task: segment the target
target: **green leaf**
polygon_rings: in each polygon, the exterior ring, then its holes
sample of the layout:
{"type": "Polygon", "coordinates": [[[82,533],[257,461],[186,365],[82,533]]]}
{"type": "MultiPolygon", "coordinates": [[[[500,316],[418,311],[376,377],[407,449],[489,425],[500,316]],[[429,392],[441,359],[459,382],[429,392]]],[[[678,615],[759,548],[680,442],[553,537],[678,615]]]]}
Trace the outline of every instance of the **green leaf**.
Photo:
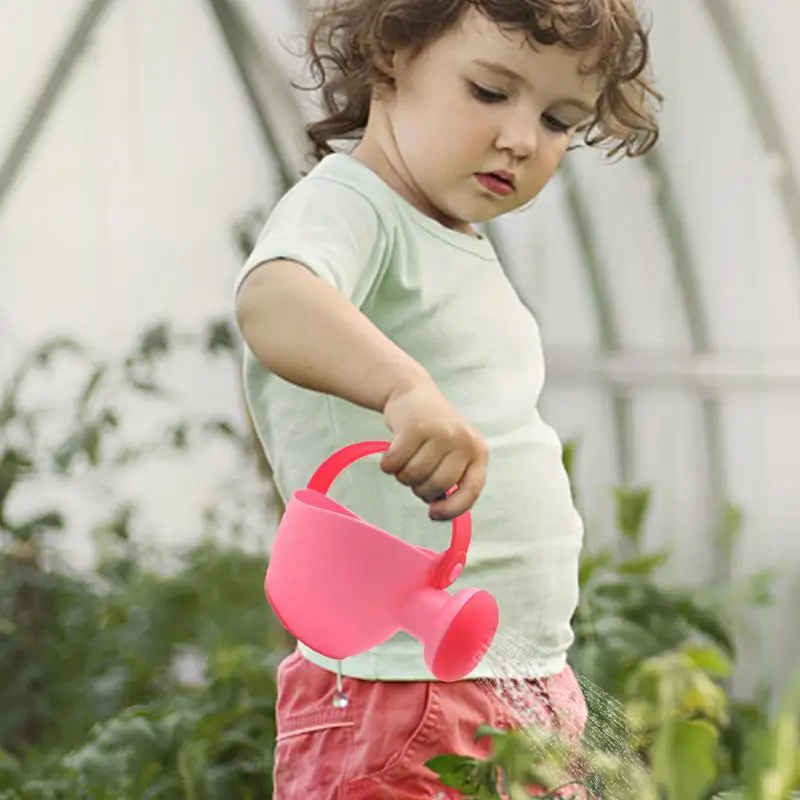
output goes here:
{"type": "Polygon", "coordinates": [[[574,479],[575,460],[576,461],[578,445],[576,441],[565,441],[562,448],[562,462],[571,483],[574,479]]]}
{"type": "Polygon", "coordinates": [[[595,576],[603,571],[604,568],[610,564],[612,560],[612,554],[608,551],[604,550],[594,554],[590,554],[586,553],[581,559],[579,569],[579,584],[581,588],[586,588],[595,576]]]}
{"type": "Polygon", "coordinates": [[[106,408],[98,415],[97,422],[98,426],[103,430],[108,429],[116,430],[119,426],[119,418],[117,412],[111,408],[106,408]]]}
{"type": "Polygon", "coordinates": [[[0,747],[0,789],[10,789],[18,785],[22,777],[21,765],[18,760],[5,750],[0,747]]]}
{"type": "Polygon", "coordinates": [[[747,585],[747,598],[750,604],[758,608],[764,608],[770,606],[774,603],[774,597],[773,590],[777,575],[776,569],[768,568],[751,576],[748,580],[747,585]]]}
{"type": "Polygon", "coordinates": [[[108,365],[101,364],[95,367],[90,377],[81,393],[79,400],[79,405],[83,407],[87,406],[100,387],[108,371],[108,365]]]}
{"type": "Polygon", "coordinates": [[[483,800],[492,800],[499,797],[496,792],[496,787],[491,794],[492,788],[497,786],[498,778],[497,769],[493,764],[479,761],[465,756],[453,755],[444,755],[428,760],[424,765],[437,774],[442,785],[456,789],[466,795],[483,800]]]}
{"type": "Polygon", "coordinates": [[[623,561],[618,565],[618,572],[623,575],[636,576],[645,576],[649,577],[668,561],[671,555],[669,550],[664,549],[648,555],[641,556],[631,559],[623,561]]]}
{"type": "Polygon", "coordinates": [[[172,336],[168,323],[158,323],[144,332],[140,338],[138,349],[139,355],[145,360],[150,361],[155,357],[169,353],[172,336]]]}
{"type": "Polygon", "coordinates": [[[231,421],[223,419],[209,420],[204,426],[204,429],[209,432],[218,434],[231,441],[236,443],[240,443],[240,437],[234,425],[231,421]]]}
{"type": "Polygon", "coordinates": [[[99,462],[102,427],[102,420],[100,423],[88,424],[70,436],[58,447],[54,456],[54,465],[57,471],[63,474],[67,473],[76,457],[81,454],[85,454],[91,466],[97,466],[99,462]]]}
{"type": "Polygon", "coordinates": [[[687,597],[683,597],[675,602],[675,613],[700,632],[706,636],[719,646],[730,659],[736,661],[736,648],[732,635],[713,612],[700,607],[687,597]]]}
{"type": "Polygon", "coordinates": [[[25,522],[9,528],[17,538],[24,540],[29,540],[40,536],[49,531],[59,530],[63,530],[65,523],[65,518],[59,511],[52,511],[39,514],[25,522]]]}
{"type": "Polygon", "coordinates": [[[743,510],[738,506],[729,503],[724,506],[721,518],[714,533],[715,543],[728,563],[730,563],[740,540],[743,522],[743,510]]]}
{"type": "Polygon", "coordinates": [[[183,422],[172,426],[169,433],[169,438],[173,447],[179,450],[186,450],[189,444],[189,429],[187,423],[183,422]]]}
{"type": "Polygon", "coordinates": [[[96,530],[98,535],[106,534],[120,541],[130,541],[132,536],[131,529],[132,523],[136,513],[136,508],[132,503],[128,502],[119,505],[114,511],[113,515],[110,520],[98,526],[96,530]]]}
{"type": "MultiPolygon", "coordinates": [[[[153,780],[152,785],[148,780],[148,787],[142,796],[142,800],[158,800],[162,798],[169,800],[176,797],[176,793],[180,792],[183,787],[178,777],[173,775],[167,775],[157,780],[153,780]]],[[[179,796],[185,797],[188,800],[195,800],[196,794],[187,793],[179,796]]]]}
{"type": "Polygon", "coordinates": [[[725,679],[731,675],[733,666],[729,658],[719,649],[713,646],[707,646],[703,647],[695,646],[691,646],[684,649],[684,652],[698,668],[702,670],[712,677],[725,679]]]}
{"type": "Polygon", "coordinates": [[[135,365],[132,361],[126,369],[126,381],[130,387],[147,394],[154,394],[159,395],[163,394],[163,389],[152,376],[144,376],[136,373],[135,369],[135,365]]]}
{"type": "Polygon", "coordinates": [[[39,366],[48,366],[54,356],[61,352],[81,353],[85,352],[83,347],[75,340],[65,337],[57,337],[46,342],[37,349],[34,354],[34,361],[39,366]]]}
{"type": "Polygon", "coordinates": [[[209,325],[206,335],[205,348],[208,353],[215,354],[222,352],[226,352],[235,351],[237,340],[233,328],[229,322],[225,320],[218,320],[209,325]]]}
{"type": "Polygon", "coordinates": [[[666,790],[666,800],[701,800],[717,775],[716,761],[718,742],[718,731],[711,725],[703,721],[693,720],[672,720],[663,726],[658,734],[651,753],[654,778],[666,790]]]}
{"type": "Polygon", "coordinates": [[[794,677],[781,701],[777,716],[771,727],[754,731],[748,739],[744,769],[748,800],[784,800],[792,789],[796,789],[800,780],[800,671],[794,677]],[[769,790],[765,789],[768,782],[769,790]]]}
{"type": "Polygon", "coordinates": [[[19,410],[17,406],[15,394],[9,391],[6,391],[0,404],[0,429],[7,427],[19,414],[19,410]]]}
{"type": "Polygon", "coordinates": [[[649,488],[616,487],[614,491],[617,509],[617,524],[622,534],[638,548],[641,542],[644,522],[648,511],[651,497],[651,492],[649,488]]]}
{"type": "Polygon", "coordinates": [[[509,733],[507,731],[496,728],[487,724],[483,724],[478,727],[473,738],[477,744],[482,739],[488,737],[493,739],[506,737],[509,733]]]}
{"type": "Polygon", "coordinates": [[[0,460],[0,520],[2,516],[2,512],[5,501],[16,483],[31,473],[33,469],[33,462],[28,455],[15,448],[9,448],[4,451],[0,460]]]}

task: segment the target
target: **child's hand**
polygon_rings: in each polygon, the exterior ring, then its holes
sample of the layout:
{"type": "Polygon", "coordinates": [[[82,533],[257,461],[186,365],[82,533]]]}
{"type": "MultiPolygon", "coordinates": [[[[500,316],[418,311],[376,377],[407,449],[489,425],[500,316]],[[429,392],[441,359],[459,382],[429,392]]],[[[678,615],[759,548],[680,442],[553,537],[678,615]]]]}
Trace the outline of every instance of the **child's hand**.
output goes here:
{"type": "Polygon", "coordinates": [[[462,514],[474,505],[485,485],[488,456],[487,446],[478,432],[470,426],[461,414],[444,396],[432,380],[426,379],[392,393],[383,409],[384,418],[394,437],[391,447],[381,459],[381,469],[386,473],[394,475],[403,484],[412,488],[415,494],[430,505],[429,515],[432,519],[449,520],[462,514]],[[446,492],[457,483],[459,489],[444,500],[446,492]]]}

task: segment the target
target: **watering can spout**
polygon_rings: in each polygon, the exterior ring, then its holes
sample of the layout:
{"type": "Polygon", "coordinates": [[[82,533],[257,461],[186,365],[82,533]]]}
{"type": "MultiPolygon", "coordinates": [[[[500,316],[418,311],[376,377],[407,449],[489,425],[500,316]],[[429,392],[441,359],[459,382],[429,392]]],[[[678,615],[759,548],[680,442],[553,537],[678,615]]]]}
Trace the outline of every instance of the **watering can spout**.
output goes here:
{"type": "Polygon", "coordinates": [[[423,643],[425,663],[434,675],[444,681],[456,681],[468,675],[478,664],[490,646],[499,621],[497,602],[489,593],[472,589],[462,590],[454,596],[436,588],[425,588],[411,596],[401,611],[400,624],[405,631],[423,643]]]}

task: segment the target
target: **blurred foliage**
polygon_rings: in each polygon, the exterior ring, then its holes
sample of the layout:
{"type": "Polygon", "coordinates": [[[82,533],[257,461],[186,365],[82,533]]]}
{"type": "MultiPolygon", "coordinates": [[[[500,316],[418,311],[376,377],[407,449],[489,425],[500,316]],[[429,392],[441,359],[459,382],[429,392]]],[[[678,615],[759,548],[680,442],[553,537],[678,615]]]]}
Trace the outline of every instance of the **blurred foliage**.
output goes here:
{"type": "MultiPolygon", "coordinates": [[[[589,708],[589,722],[580,747],[572,746],[556,734],[537,728],[508,732],[480,729],[475,739],[491,738],[491,753],[484,761],[450,753],[428,763],[444,783],[477,800],[531,798],[527,786],[545,787],[548,798],[647,800],[785,800],[800,792],[800,672],[785,694],[775,715],[768,714],[769,697],[763,695],[747,702],[735,701],[725,689],[736,662],[736,632],[746,630],[748,613],[771,603],[772,572],[757,573],[736,585],[711,586],[704,589],[675,587],[659,579],[659,571],[669,563],[670,550],[646,551],[643,544],[651,493],[647,488],[617,487],[614,491],[620,547],[586,550],[580,569],[581,601],[573,620],[576,637],[570,660],[579,676],[589,708]]],[[[715,537],[726,557],[733,560],[742,522],[742,512],[732,505],[725,509],[715,537]]],[[[570,473],[575,469],[575,444],[565,446],[564,463],[570,473]]]]}
{"type": "MultiPolygon", "coordinates": [[[[69,511],[47,502],[54,484],[85,491],[92,481],[110,482],[163,456],[192,457],[196,447],[217,439],[237,457],[252,464],[252,439],[243,420],[168,418],[151,438],[126,431],[124,412],[134,402],[175,406],[167,379],[169,360],[194,355],[236,363],[238,342],[226,321],[214,321],[199,332],[181,334],[160,323],[141,335],[132,351],[116,361],[98,361],[76,342],[65,339],[49,341],[25,359],[3,387],[0,413],[0,797],[5,798],[263,798],[271,797],[271,743],[274,739],[274,665],[293,644],[269,612],[262,589],[266,558],[207,536],[168,564],[167,551],[155,552],[136,532],[141,509],[135,500],[115,496],[110,515],[93,523],[99,558],[94,571],[83,575],[58,559],[59,539],[70,527],[69,511]],[[28,514],[18,511],[26,493],[42,508],[28,514]]],[[[214,514],[222,499],[216,496],[205,511],[206,524],[237,538],[247,503],[234,504],[234,518],[222,521],[214,514]]]]}
{"type": "MultiPolygon", "coordinates": [[[[117,360],[99,361],[69,339],[49,342],[28,356],[3,387],[0,422],[0,800],[99,800],[271,798],[276,664],[294,645],[272,616],[262,593],[266,557],[238,546],[249,508],[237,473],[206,505],[205,532],[184,552],[175,555],[142,535],[143,500],[119,495],[126,470],[147,468],[166,455],[189,462],[213,439],[228,449],[244,470],[256,471],[258,457],[247,419],[170,417],[180,405],[165,378],[169,359],[197,356],[238,365],[237,338],[226,321],[214,321],[197,333],[180,333],[161,323],[144,332],[130,353],[117,360]],[[59,546],[75,525],[54,487],[83,490],[95,482],[115,485],[116,493],[102,493],[92,531],[99,559],[91,571],[81,573],[58,558],[59,546]],[[126,424],[134,402],[162,408],[154,436],[126,424]]],[[[482,728],[475,735],[491,740],[490,756],[481,761],[446,753],[429,764],[443,782],[474,798],[527,797],[526,785],[536,783],[561,796],[674,800],[781,800],[800,784],[798,737],[799,686],[790,686],[777,713],[769,714],[767,695],[734,702],[726,687],[736,661],[736,637],[751,610],[770,603],[771,574],[753,575],[740,584],[691,589],[672,586],[659,575],[671,557],[668,551],[647,552],[643,542],[652,493],[640,487],[614,488],[621,547],[586,550],[581,566],[582,598],[574,619],[576,640],[572,655],[591,709],[589,726],[579,751],[540,728],[509,733],[482,728]]],[[[715,535],[724,553],[734,558],[742,512],[729,507],[715,535]]],[[[563,458],[571,470],[576,450],[568,445],[563,458]]]]}

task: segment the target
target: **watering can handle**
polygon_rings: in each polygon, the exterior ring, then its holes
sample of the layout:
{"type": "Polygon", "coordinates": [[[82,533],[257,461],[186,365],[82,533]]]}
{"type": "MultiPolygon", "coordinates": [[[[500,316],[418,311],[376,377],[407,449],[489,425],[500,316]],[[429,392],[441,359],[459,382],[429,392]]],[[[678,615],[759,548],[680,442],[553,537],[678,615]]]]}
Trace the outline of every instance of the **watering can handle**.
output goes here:
{"type": "MultiPolygon", "coordinates": [[[[325,494],[342,471],[356,461],[367,456],[387,451],[392,443],[381,441],[366,441],[342,448],[323,462],[309,481],[307,489],[325,494]]],[[[463,568],[471,539],[471,517],[468,511],[453,520],[450,546],[443,554],[436,567],[432,582],[435,588],[445,588],[454,582],[463,568]]]]}

